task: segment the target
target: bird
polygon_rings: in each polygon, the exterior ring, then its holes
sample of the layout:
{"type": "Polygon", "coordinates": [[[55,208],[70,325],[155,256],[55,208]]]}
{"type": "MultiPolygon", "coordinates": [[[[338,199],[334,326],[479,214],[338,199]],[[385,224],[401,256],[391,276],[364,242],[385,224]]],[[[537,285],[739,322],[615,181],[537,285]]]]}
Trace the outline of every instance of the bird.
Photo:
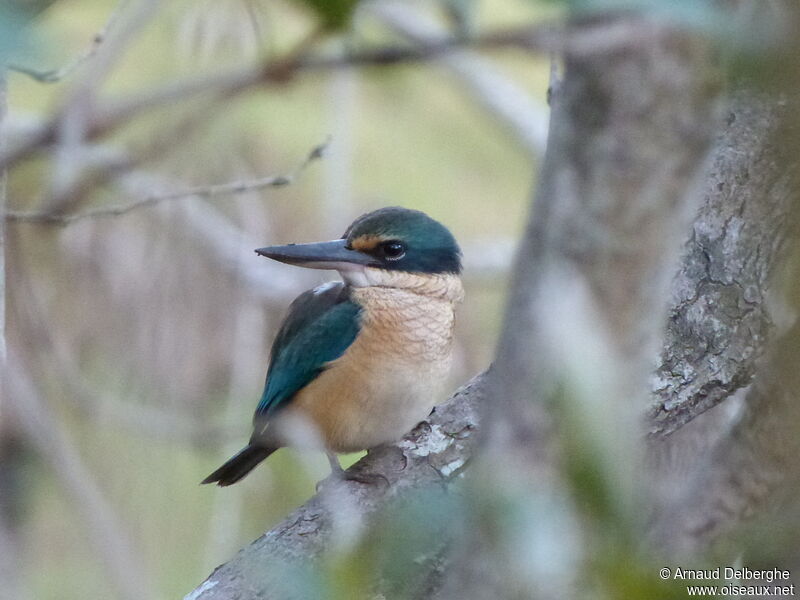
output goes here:
{"type": "Polygon", "coordinates": [[[336,454],[366,450],[397,441],[428,417],[443,394],[450,368],[456,307],[463,299],[461,250],[450,230],[421,211],[398,207],[386,207],[359,216],[338,240],[264,247],[254,250],[259,255],[294,266],[338,271],[342,281],[331,281],[300,294],[292,303],[272,345],[264,390],[253,416],[253,432],[246,446],[201,482],[227,486],[238,482],[276,450],[288,446],[317,448],[327,452],[333,475],[368,482],[358,477],[344,474],[336,454]]]}

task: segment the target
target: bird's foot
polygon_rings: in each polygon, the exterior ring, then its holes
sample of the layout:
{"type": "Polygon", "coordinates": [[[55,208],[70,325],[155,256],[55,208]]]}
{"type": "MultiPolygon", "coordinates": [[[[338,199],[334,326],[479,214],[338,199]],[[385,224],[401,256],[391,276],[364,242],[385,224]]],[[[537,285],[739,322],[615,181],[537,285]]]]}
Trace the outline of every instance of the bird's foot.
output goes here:
{"type": "Polygon", "coordinates": [[[381,474],[356,471],[341,471],[333,471],[330,475],[316,484],[316,492],[318,493],[329,486],[338,482],[351,481],[367,485],[382,485],[388,488],[390,485],[388,478],[381,474]]]}
{"type": "Polygon", "coordinates": [[[343,480],[349,481],[353,481],[367,485],[384,485],[389,488],[391,482],[384,475],[377,473],[371,473],[355,471],[348,471],[343,472],[341,476],[343,480]]]}
{"type": "Polygon", "coordinates": [[[328,457],[331,469],[331,475],[318,483],[316,487],[317,493],[331,482],[340,481],[353,481],[367,485],[384,485],[389,488],[390,483],[387,477],[381,474],[364,472],[355,466],[346,471],[341,466],[336,455],[328,452],[328,457]]]}

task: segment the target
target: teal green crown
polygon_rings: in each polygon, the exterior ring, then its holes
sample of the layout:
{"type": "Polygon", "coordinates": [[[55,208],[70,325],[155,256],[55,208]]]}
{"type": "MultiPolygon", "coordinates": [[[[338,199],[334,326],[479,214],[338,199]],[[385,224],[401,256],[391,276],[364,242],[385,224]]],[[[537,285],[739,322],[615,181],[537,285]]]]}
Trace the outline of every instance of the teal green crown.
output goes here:
{"type": "Polygon", "coordinates": [[[420,211],[397,207],[387,207],[363,215],[353,222],[343,236],[350,246],[362,239],[377,238],[383,240],[374,249],[362,250],[369,253],[384,269],[426,273],[448,273],[461,274],[461,251],[454,237],[445,226],[420,211]]]}

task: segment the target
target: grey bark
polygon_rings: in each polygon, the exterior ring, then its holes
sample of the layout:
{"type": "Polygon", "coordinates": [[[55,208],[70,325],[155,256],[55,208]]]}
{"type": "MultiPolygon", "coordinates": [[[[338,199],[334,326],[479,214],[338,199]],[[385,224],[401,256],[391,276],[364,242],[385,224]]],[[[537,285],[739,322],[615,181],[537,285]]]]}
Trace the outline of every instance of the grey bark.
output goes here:
{"type": "MultiPolygon", "coordinates": [[[[570,482],[564,479],[565,456],[581,455],[602,470],[611,503],[630,518],[627,527],[637,528],[637,496],[635,470],[643,447],[637,415],[648,396],[648,380],[655,358],[670,285],[686,230],[699,203],[699,185],[715,124],[715,99],[718,90],[707,47],[697,39],[634,17],[624,16],[609,20],[616,27],[645,34],[609,53],[566,54],[564,79],[554,88],[550,138],[530,221],[517,259],[505,323],[489,387],[494,404],[488,405],[486,454],[478,464],[481,478],[514,483],[509,499],[527,522],[547,522],[570,497],[570,482]],[[565,431],[579,431],[582,448],[565,448],[569,435],[565,431]]],[[[566,519],[561,534],[546,541],[553,553],[544,567],[531,557],[512,559],[526,548],[491,541],[490,526],[473,534],[451,572],[440,598],[521,598],[532,593],[541,598],[575,597],[583,551],[591,545],[566,519]]],[[[503,518],[498,512],[489,522],[503,518]]]]}
{"type": "Polygon", "coordinates": [[[350,481],[325,481],[320,493],[263,536],[239,552],[232,560],[218,568],[193,592],[186,596],[187,600],[229,600],[233,598],[305,598],[296,581],[287,581],[287,573],[306,565],[336,543],[334,532],[342,534],[341,527],[358,530],[363,526],[369,527],[369,519],[380,508],[414,490],[445,484],[461,473],[474,450],[479,407],[484,398],[484,376],[479,375],[455,393],[450,400],[436,408],[435,414],[396,445],[372,451],[351,469],[385,478],[387,484],[366,484],[350,481]]]}
{"type": "Polygon", "coordinates": [[[697,552],[712,541],[733,531],[742,521],[763,511],[787,490],[797,486],[797,389],[797,299],[786,298],[788,286],[777,275],[797,286],[797,273],[786,272],[784,257],[797,255],[800,179],[797,157],[800,146],[796,96],[740,90],[731,105],[726,128],[717,145],[716,160],[708,179],[706,201],[695,224],[681,274],[676,278],[675,296],[651,415],[655,415],[650,446],[658,465],[669,464],[660,474],[665,486],[676,490],[656,515],[653,533],[654,542],[671,553],[697,552]],[[742,403],[738,414],[722,406],[702,416],[698,433],[686,428],[662,438],[727,398],[742,403]]]}
{"type": "Polygon", "coordinates": [[[774,321],[767,298],[769,284],[787,238],[794,225],[791,209],[800,180],[796,162],[787,156],[787,150],[795,146],[786,143],[787,110],[790,105],[784,100],[740,89],[727,107],[726,123],[716,145],[713,161],[704,186],[704,202],[694,223],[680,270],[673,284],[669,320],[654,385],[655,398],[649,412],[651,433],[661,436],[669,434],[750,383],[774,321]]]}
{"type": "Polygon", "coordinates": [[[671,556],[690,556],[704,549],[710,543],[733,533],[741,526],[758,534],[754,540],[737,540],[735,553],[753,551],[758,558],[770,549],[779,557],[788,549],[779,547],[788,542],[791,557],[799,527],[797,493],[800,476],[796,460],[800,450],[798,427],[800,420],[800,405],[797,401],[800,384],[796,362],[799,350],[800,328],[795,324],[768,353],[768,357],[745,396],[745,405],[740,417],[727,435],[723,437],[708,451],[695,454],[693,458],[698,467],[685,473],[681,492],[658,516],[652,534],[653,543],[671,556]]]}
{"type": "Polygon", "coordinates": [[[557,273],[583,280],[619,351],[638,362],[641,350],[651,351],[661,325],[657,317],[665,308],[664,300],[677,248],[696,205],[696,187],[715,122],[713,110],[715,94],[699,44],[665,28],[635,19],[618,19],[638,34],[628,46],[606,54],[566,57],[566,76],[556,91],[548,150],[531,218],[517,258],[515,276],[497,360],[510,377],[502,377],[510,397],[529,399],[537,367],[530,357],[542,354],[536,324],[538,306],[557,273]]]}

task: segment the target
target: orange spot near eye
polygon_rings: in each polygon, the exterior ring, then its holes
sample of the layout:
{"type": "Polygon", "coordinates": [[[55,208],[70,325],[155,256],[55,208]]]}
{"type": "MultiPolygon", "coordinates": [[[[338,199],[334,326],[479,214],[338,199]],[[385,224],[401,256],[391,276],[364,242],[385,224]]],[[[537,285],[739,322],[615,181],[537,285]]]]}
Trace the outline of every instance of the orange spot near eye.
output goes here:
{"type": "Polygon", "coordinates": [[[355,250],[368,253],[376,248],[378,244],[389,239],[384,237],[375,235],[363,235],[354,239],[351,243],[351,247],[355,250]]]}

